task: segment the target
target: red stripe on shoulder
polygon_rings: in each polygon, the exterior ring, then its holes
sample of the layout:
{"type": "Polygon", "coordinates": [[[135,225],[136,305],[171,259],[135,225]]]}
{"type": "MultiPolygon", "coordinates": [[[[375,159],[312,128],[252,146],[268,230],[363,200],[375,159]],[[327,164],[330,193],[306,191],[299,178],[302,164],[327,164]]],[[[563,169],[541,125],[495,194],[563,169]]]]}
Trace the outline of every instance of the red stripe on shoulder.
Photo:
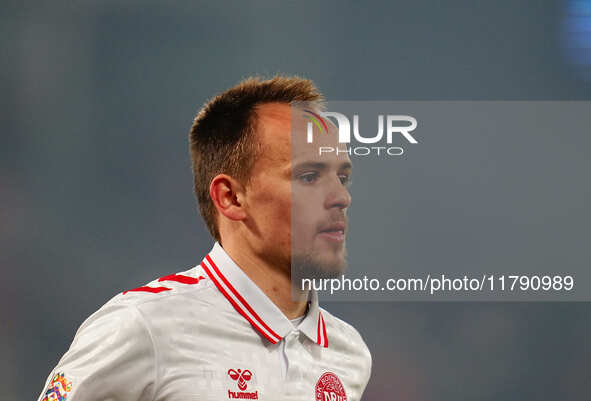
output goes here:
{"type": "Polygon", "coordinates": [[[140,292],[159,293],[165,291],[171,290],[170,288],[164,287],[155,287],[144,286],[129,290],[123,291],[123,295],[124,295],[128,292],[140,292]]]}
{"type": "Polygon", "coordinates": [[[204,276],[200,276],[196,278],[184,275],[175,274],[171,274],[160,278],[159,277],[158,282],[167,281],[173,281],[185,284],[195,284],[199,283],[200,280],[204,279],[204,276]]]}

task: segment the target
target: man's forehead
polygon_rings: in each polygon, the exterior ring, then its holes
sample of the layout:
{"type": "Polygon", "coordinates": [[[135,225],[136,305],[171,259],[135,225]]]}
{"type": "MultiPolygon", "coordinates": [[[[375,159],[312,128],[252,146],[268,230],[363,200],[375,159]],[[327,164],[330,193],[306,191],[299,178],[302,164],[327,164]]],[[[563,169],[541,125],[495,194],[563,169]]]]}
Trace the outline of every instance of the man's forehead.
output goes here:
{"type": "MultiPolygon", "coordinates": [[[[314,104],[299,104],[302,102],[297,102],[293,105],[286,103],[273,102],[261,104],[256,107],[257,121],[262,122],[266,125],[272,125],[276,127],[287,127],[288,129],[292,126],[301,128],[304,127],[309,120],[309,114],[312,112],[316,117],[320,111],[314,104]]],[[[326,128],[330,131],[337,132],[337,128],[329,119],[321,118],[326,128]]]]}
{"type": "Polygon", "coordinates": [[[285,103],[267,103],[256,106],[256,113],[259,121],[263,121],[268,124],[280,125],[285,124],[289,126],[291,118],[291,109],[289,104],[285,103]]]}
{"type": "Polygon", "coordinates": [[[280,146],[282,147],[289,146],[291,120],[289,104],[277,103],[268,103],[257,106],[256,110],[258,139],[263,146],[280,146]]]}
{"type": "Polygon", "coordinates": [[[322,118],[319,110],[309,109],[304,109],[297,107],[292,112],[291,137],[291,148],[292,158],[295,163],[307,161],[321,162],[327,164],[342,164],[346,162],[351,163],[346,150],[346,145],[338,143],[338,129],[332,121],[326,118],[322,118]],[[320,153],[320,148],[331,148],[336,151],[320,153]],[[336,149],[340,150],[338,153],[336,149]]]}
{"type": "Polygon", "coordinates": [[[338,144],[338,128],[328,119],[324,119],[328,130],[321,129],[315,124],[311,125],[314,139],[311,144],[307,140],[307,133],[309,120],[307,111],[299,106],[291,106],[286,103],[268,103],[257,106],[258,129],[260,135],[259,139],[264,147],[270,148],[277,152],[274,156],[283,159],[279,153],[284,154],[287,158],[291,157],[292,162],[296,163],[312,161],[321,162],[328,164],[350,162],[348,155],[345,151],[345,144],[338,144]],[[344,152],[336,152],[320,155],[319,148],[328,147],[340,148],[344,152]]]}

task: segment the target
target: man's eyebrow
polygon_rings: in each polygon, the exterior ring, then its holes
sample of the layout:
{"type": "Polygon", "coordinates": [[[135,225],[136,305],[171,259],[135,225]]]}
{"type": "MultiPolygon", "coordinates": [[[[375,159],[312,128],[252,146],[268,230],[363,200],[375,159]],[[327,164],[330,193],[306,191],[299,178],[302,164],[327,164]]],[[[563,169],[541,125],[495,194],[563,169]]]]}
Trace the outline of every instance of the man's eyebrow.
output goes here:
{"type": "MultiPolygon", "coordinates": [[[[329,164],[322,162],[303,162],[297,164],[293,166],[293,170],[300,169],[305,169],[309,168],[312,169],[323,170],[327,168],[329,164]]],[[[346,161],[342,163],[341,163],[338,168],[340,170],[348,170],[352,169],[352,164],[350,161],[346,161]]]]}

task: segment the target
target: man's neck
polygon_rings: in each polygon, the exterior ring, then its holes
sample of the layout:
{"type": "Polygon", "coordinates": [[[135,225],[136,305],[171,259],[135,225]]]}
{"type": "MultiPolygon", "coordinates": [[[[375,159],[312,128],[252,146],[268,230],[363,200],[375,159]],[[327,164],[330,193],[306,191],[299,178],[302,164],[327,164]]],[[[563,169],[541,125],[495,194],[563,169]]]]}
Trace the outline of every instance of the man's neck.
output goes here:
{"type": "Polygon", "coordinates": [[[283,313],[289,320],[297,318],[305,314],[307,308],[308,292],[298,292],[296,301],[292,297],[292,286],[288,267],[281,269],[271,265],[266,261],[258,256],[247,247],[238,244],[230,239],[224,239],[223,248],[228,255],[283,313]]]}

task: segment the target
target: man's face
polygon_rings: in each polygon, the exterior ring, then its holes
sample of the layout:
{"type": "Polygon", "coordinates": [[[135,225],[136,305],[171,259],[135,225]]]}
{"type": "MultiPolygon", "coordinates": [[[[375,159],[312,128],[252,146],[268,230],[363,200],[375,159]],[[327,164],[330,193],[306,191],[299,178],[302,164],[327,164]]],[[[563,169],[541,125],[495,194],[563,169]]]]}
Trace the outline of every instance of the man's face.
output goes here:
{"type": "Polygon", "coordinates": [[[312,144],[307,143],[306,131],[308,120],[303,112],[292,112],[290,105],[273,103],[259,106],[258,113],[257,137],[262,149],[260,158],[254,164],[250,182],[247,188],[246,199],[251,230],[255,235],[252,246],[261,256],[278,266],[293,266],[293,271],[300,277],[335,277],[343,272],[346,262],[345,236],[346,232],[346,212],[351,200],[347,187],[351,171],[351,164],[347,154],[331,152],[320,155],[318,150],[320,146],[344,149],[343,145],[338,145],[336,128],[330,124],[328,131],[321,131],[314,127],[314,140],[312,144]]]}

